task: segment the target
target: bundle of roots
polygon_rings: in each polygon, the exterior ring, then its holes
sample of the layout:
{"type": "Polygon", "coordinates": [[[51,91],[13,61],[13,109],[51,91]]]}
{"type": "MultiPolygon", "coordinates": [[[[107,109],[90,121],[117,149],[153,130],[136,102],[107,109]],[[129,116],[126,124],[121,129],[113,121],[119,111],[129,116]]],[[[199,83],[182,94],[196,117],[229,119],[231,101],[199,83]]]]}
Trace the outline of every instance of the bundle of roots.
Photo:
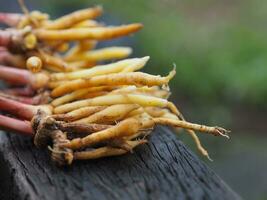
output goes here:
{"type": "Polygon", "coordinates": [[[183,128],[191,135],[195,142],[199,151],[205,156],[209,157],[207,152],[202,146],[194,131],[202,132],[217,136],[227,136],[227,130],[219,127],[213,127],[187,122],[176,106],[168,100],[170,93],[168,84],[175,74],[175,68],[166,76],[152,75],[138,71],[150,60],[148,56],[141,58],[127,58],[133,51],[128,47],[110,47],[99,49],[95,49],[97,43],[102,40],[108,40],[129,35],[141,29],[142,25],[138,23],[119,26],[106,26],[94,19],[102,14],[102,7],[96,7],[79,10],[54,20],[50,19],[48,14],[37,11],[29,12],[21,0],[19,0],[24,14],[12,13],[0,13],[0,22],[10,27],[0,31],[0,79],[6,84],[0,93],[0,128],[6,130],[17,133],[32,136],[35,146],[50,149],[52,161],[60,165],[69,165],[75,160],[94,159],[104,157],[121,155],[132,151],[136,147],[149,141],[148,136],[157,124],[173,127],[178,131],[183,128]]]}

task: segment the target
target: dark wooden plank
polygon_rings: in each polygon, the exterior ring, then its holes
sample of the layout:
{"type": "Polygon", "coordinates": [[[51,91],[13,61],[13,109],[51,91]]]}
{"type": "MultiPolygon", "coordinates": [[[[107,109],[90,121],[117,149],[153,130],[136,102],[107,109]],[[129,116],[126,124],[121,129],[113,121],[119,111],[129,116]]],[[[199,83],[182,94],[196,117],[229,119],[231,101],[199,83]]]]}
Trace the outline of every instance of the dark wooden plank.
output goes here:
{"type": "Polygon", "coordinates": [[[179,199],[240,199],[240,197],[234,192],[210,169],[184,146],[171,131],[163,127],[158,127],[154,132],[150,139],[150,143],[137,148],[134,153],[122,156],[91,161],[87,161],[75,162],[72,166],[61,168],[54,166],[50,160],[47,151],[37,149],[33,146],[30,138],[26,138],[15,135],[9,135],[1,134],[0,139],[0,162],[1,166],[0,177],[1,194],[0,199],[30,199],[35,200],[40,199],[45,200],[58,199],[56,200],[81,199],[179,199]]]}

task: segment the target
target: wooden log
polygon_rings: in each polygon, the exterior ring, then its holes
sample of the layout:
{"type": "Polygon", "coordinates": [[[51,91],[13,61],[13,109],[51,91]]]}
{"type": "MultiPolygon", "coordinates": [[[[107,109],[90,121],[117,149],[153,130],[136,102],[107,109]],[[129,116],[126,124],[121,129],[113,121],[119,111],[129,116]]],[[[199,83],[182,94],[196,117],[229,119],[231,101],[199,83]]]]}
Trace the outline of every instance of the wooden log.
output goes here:
{"type": "Polygon", "coordinates": [[[31,138],[27,138],[12,134],[7,135],[3,133],[0,134],[0,185],[1,191],[0,199],[6,199],[49,200],[54,199],[58,200],[81,199],[137,199],[228,199],[233,200],[241,198],[229,187],[208,167],[193,154],[169,129],[162,127],[157,127],[150,139],[149,143],[139,147],[132,153],[122,156],[89,161],[84,161],[76,162],[71,166],[60,168],[56,166],[51,162],[47,151],[38,149],[33,146],[31,138]]]}

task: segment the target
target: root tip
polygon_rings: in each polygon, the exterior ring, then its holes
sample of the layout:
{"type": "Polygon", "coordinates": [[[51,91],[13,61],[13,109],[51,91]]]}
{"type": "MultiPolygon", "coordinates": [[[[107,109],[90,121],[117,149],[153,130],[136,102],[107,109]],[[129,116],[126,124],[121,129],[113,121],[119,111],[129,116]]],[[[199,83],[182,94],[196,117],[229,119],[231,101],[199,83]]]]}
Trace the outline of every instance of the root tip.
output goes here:
{"type": "Polygon", "coordinates": [[[221,136],[226,137],[228,139],[230,139],[230,135],[229,137],[228,133],[232,132],[230,131],[220,127],[215,127],[216,131],[217,134],[221,136]]]}
{"type": "Polygon", "coordinates": [[[142,58],[141,59],[146,63],[150,58],[150,56],[146,56],[142,58]]]}
{"type": "Polygon", "coordinates": [[[206,156],[209,161],[212,162],[214,161],[209,155],[208,153],[206,156]]]}

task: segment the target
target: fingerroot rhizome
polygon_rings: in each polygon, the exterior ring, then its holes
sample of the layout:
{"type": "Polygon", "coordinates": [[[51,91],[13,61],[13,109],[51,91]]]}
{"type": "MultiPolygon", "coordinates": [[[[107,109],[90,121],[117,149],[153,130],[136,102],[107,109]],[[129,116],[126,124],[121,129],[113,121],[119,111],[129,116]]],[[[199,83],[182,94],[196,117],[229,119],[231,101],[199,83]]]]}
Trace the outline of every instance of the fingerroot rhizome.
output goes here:
{"type": "Polygon", "coordinates": [[[133,51],[131,47],[113,47],[97,48],[97,44],[103,40],[110,40],[130,35],[142,29],[143,25],[138,23],[116,26],[107,26],[95,19],[103,13],[102,7],[98,6],[82,9],[53,20],[48,14],[37,11],[30,12],[23,4],[23,0],[19,0],[23,13],[0,13],[0,22],[10,27],[0,31],[0,80],[6,83],[6,87],[0,90],[0,129],[6,130],[33,137],[35,146],[50,150],[52,160],[59,165],[70,165],[76,160],[96,159],[111,156],[118,156],[130,152],[134,152],[134,148],[149,141],[148,135],[152,132],[156,125],[170,126],[179,132],[182,127],[191,136],[201,154],[209,158],[208,152],[203,147],[195,131],[228,138],[228,131],[220,127],[214,126],[207,126],[188,122],[175,104],[168,99],[171,93],[168,83],[175,77],[176,68],[172,66],[167,76],[153,75],[139,71],[148,63],[150,57],[146,56],[139,58],[128,58],[133,51]]]}

